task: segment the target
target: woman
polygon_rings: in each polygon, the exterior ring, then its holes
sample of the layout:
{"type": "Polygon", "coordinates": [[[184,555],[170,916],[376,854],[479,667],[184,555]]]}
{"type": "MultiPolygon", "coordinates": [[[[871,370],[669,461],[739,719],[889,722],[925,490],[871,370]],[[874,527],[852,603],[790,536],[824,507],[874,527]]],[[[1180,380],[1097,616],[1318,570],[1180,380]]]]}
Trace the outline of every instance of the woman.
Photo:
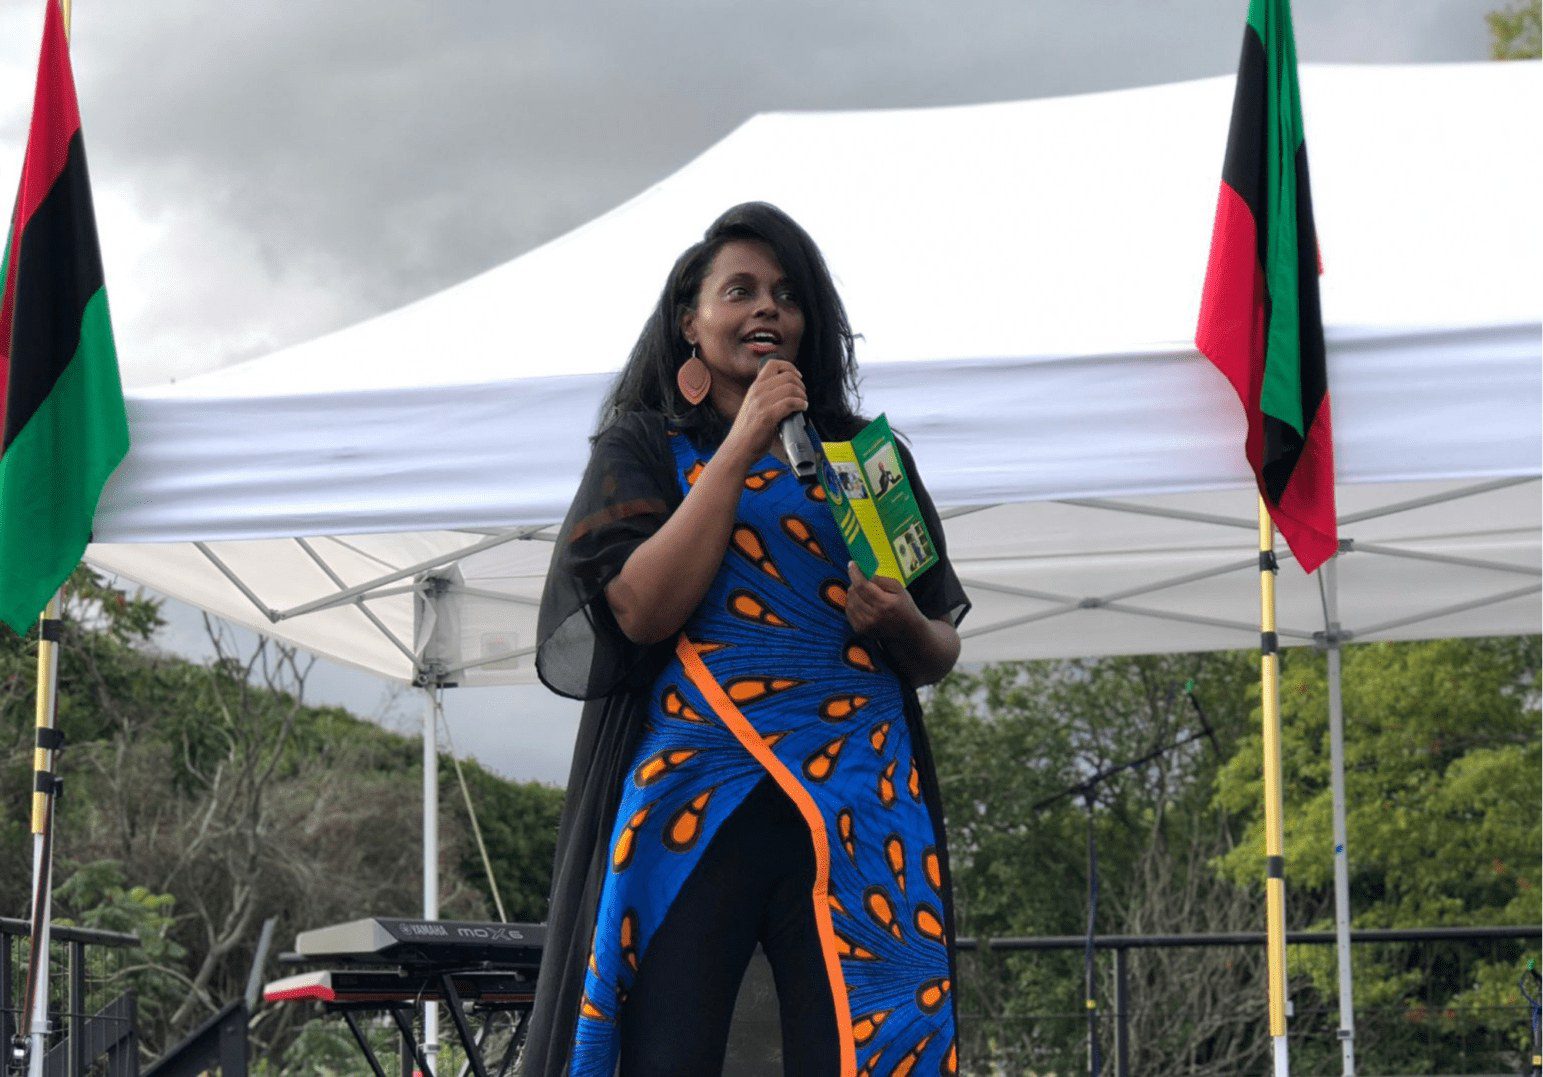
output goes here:
{"type": "Polygon", "coordinates": [[[587,473],[559,536],[540,614],[538,672],[553,691],[586,700],[559,834],[548,936],[524,1073],[611,1076],[619,1059],[623,1077],[719,1074],[739,983],[757,942],[769,958],[777,985],[786,1072],[812,1075],[956,1072],[951,905],[939,799],[914,687],[943,677],[958,657],[957,622],[969,605],[944,555],[941,526],[908,455],[902,459],[941,559],[907,589],[891,579],[865,579],[851,564],[819,487],[801,487],[782,457],[777,424],[802,411],[821,436],[844,439],[858,430],[852,333],[822,257],[804,230],[776,208],[755,202],[730,209],[679,260],[605,407],[587,473]]]}

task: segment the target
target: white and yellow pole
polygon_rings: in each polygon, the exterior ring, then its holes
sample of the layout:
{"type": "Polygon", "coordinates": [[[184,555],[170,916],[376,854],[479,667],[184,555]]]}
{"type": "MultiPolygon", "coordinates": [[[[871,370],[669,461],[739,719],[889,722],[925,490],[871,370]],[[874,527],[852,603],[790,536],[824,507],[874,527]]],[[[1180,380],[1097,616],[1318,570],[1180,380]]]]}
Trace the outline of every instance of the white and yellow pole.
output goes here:
{"type": "Polygon", "coordinates": [[[1263,777],[1265,810],[1268,1000],[1269,1029],[1272,1042],[1275,1077],[1286,1077],[1289,1073],[1287,1042],[1284,844],[1279,675],[1279,645],[1276,627],[1275,588],[1277,566],[1274,553],[1274,525],[1262,495],[1258,501],[1261,619],[1261,700],[1263,719],[1263,777]]]}
{"type": "Polygon", "coordinates": [[[55,797],[58,789],[53,765],[63,740],[56,728],[60,594],[53,596],[40,619],[35,723],[34,786],[31,819],[33,839],[33,889],[28,970],[22,1012],[27,1023],[27,1037],[12,1045],[12,1069],[25,1057],[28,1077],[43,1077],[48,1027],[48,961],[51,926],[51,879],[55,797]]]}

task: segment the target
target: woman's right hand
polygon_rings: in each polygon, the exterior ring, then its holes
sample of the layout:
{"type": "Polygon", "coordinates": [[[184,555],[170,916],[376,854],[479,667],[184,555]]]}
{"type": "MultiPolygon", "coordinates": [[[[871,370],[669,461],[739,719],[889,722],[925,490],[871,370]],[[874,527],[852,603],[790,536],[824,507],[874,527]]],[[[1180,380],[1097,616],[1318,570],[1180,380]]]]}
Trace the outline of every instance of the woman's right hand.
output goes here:
{"type": "Polygon", "coordinates": [[[722,447],[729,449],[742,459],[747,468],[771,450],[776,438],[779,424],[790,415],[807,410],[808,398],[801,374],[793,363],[774,358],[764,365],[748,389],[722,447]]]}

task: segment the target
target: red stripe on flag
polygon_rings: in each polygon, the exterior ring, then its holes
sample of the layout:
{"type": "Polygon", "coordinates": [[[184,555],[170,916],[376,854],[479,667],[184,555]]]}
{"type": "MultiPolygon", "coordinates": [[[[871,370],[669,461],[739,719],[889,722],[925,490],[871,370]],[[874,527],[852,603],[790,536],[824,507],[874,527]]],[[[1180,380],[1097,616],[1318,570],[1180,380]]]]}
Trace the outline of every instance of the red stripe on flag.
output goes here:
{"type": "Polygon", "coordinates": [[[81,125],[62,14],[58,0],[47,0],[33,112],[9,243],[9,258],[5,267],[5,279],[0,282],[0,429],[3,429],[9,380],[14,316],[16,279],[25,227],[65,168],[71,140],[81,125]]]}
{"type": "Polygon", "coordinates": [[[1264,276],[1258,261],[1256,222],[1247,203],[1229,184],[1221,184],[1196,337],[1198,349],[1228,378],[1238,395],[1247,416],[1246,458],[1257,475],[1262,459],[1262,418],[1258,405],[1263,374],[1266,338],[1264,276]]]}
{"type": "Polygon", "coordinates": [[[59,5],[55,0],[48,0],[32,120],[17,205],[17,232],[24,232],[27,223],[62,171],[67,160],[70,141],[80,126],[80,121],[67,41],[59,5]]]}
{"type": "Polygon", "coordinates": [[[1275,512],[1282,536],[1305,571],[1312,572],[1337,552],[1337,521],[1332,442],[1330,397],[1325,395],[1308,430],[1306,442],[1275,512]]]}

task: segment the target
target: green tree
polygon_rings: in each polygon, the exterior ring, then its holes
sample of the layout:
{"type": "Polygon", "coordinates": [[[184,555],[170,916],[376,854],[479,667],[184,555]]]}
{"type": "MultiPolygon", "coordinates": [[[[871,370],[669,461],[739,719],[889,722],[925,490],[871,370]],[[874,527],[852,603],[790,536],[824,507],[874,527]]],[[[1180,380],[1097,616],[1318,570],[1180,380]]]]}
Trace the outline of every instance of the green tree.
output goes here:
{"type": "MultiPolygon", "coordinates": [[[[267,642],[241,652],[216,625],[209,626],[217,657],[203,666],[160,653],[154,647],[157,605],[115,591],[83,569],[73,577],[67,595],[58,718],[69,739],[60,767],[69,788],[59,807],[55,907],[78,923],[135,933],[142,946],[102,965],[99,992],[132,987],[140,998],[142,1044],[151,1057],[243,991],[261,921],[276,915],[280,947],[299,930],[367,915],[412,915],[418,910],[420,746],[341,711],[304,705],[306,662],[293,651],[267,642]]],[[[504,782],[471,763],[463,766],[512,917],[543,920],[560,792],[545,786],[504,782]]],[[[0,815],[0,909],[17,916],[27,908],[30,854],[26,809],[29,805],[35,640],[0,630],[0,797],[14,808],[0,815]]],[[[492,919],[492,906],[457,788],[442,784],[441,907],[446,918],[492,919]]],[[[318,1029],[293,1045],[314,1014],[296,1006],[261,1009],[251,1028],[261,1062],[279,1072],[311,1072],[295,1058],[326,1058],[335,1038],[318,1029]]]]}
{"type": "MultiPolygon", "coordinates": [[[[1347,827],[1353,921],[1359,928],[1537,923],[1540,775],[1537,638],[1358,645],[1343,654],[1347,827]]],[[[1378,1061],[1424,1072],[1445,1072],[1476,1022],[1456,1015],[1476,1005],[1522,1004],[1515,990],[1517,945],[1486,961],[1470,962],[1463,947],[1398,947],[1355,951],[1356,1006],[1371,1040],[1388,1010],[1404,1022],[1453,1011],[1445,1027],[1416,1036],[1386,1035],[1378,1061]]],[[[1286,658],[1281,681],[1288,913],[1293,927],[1332,927],[1333,851],[1325,660],[1313,652],[1291,651],[1286,658]]],[[[1240,885],[1258,889],[1263,852],[1260,736],[1250,732],[1218,778],[1215,804],[1246,825],[1245,839],[1217,861],[1218,871],[1240,885]]],[[[1306,947],[1291,952],[1290,967],[1325,999],[1337,998],[1334,952],[1306,947]]]]}
{"type": "Polygon", "coordinates": [[[1486,15],[1491,37],[1491,57],[1497,60],[1536,59],[1543,55],[1543,50],[1540,46],[1540,27],[1543,23],[1543,4],[1538,0],[1513,0],[1513,2],[1486,15]]]}
{"type": "MultiPolygon", "coordinates": [[[[960,934],[986,937],[1080,935],[1086,930],[1088,805],[1080,794],[1045,802],[1096,773],[1200,733],[1199,717],[1183,688],[1190,680],[1215,729],[1216,741],[1202,735],[1098,786],[1091,812],[1100,875],[1099,933],[1170,933],[1248,929],[1259,917],[1246,889],[1215,876],[1209,861],[1232,847],[1234,827],[1209,803],[1213,776],[1244,730],[1257,658],[1239,653],[1005,664],[951,676],[936,690],[928,707],[928,722],[944,796],[960,934]]],[[[1258,1031],[1264,1003],[1250,987],[1258,982],[1257,957],[1244,952],[1168,951],[1138,955],[1132,960],[1134,1070],[1145,1073],[1233,1074],[1253,1071],[1268,1046],[1258,1031]]],[[[989,953],[961,959],[962,1056],[972,1073],[994,1064],[1012,1072],[1074,1072],[1086,1066],[1081,952],[1011,954],[989,953]]],[[[1108,960],[1102,966],[1100,994],[1108,1011],[1113,988],[1108,960]]],[[[1105,1023],[1106,1056],[1112,1029],[1105,1023]]]]}

